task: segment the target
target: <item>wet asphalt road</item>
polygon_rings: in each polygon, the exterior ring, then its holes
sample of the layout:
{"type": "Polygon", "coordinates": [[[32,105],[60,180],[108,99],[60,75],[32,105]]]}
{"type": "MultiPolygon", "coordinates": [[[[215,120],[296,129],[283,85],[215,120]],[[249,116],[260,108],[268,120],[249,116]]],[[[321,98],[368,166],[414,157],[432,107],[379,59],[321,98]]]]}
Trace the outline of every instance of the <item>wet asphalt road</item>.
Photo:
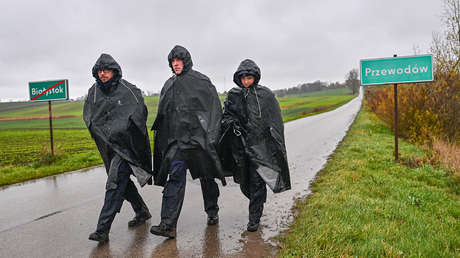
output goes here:
{"type": "Polygon", "coordinates": [[[103,167],[98,167],[83,171],[77,171],[7,187],[0,188],[0,257],[242,257],[264,257],[277,255],[277,242],[275,237],[285,230],[293,218],[291,208],[296,200],[305,198],[309,193],[309,184],[346,133],[360,107],[362,94],[337,110],[290,122],[285,124],[286,143],[291,174],[292,190],[274,195],[269,189],[260,230],[253,233],[246,232],[248,212],[248,201],[239,190],[239,186],[230,181],[226,187],[220,187],[221,195],[219,200],[220,212],[220,224],[215,226],[207,226],[199,181],[188,178],[184,203],[177,230],[177,239],[171,240],[149,234],[150,225],[158,224],[160,220],[161,194],[162,188],[155,186],[146,186],[139,191],[149,207],[153,217],[146,224],[132,229],[127,227],[127,223],[134,215],[131,206],[125,202],[120,213],[116,217],[111,230],[109,243],[100,246],[96,243],[87,239],[88,235],[95,230],[98,215],[103,203],[106,175],[103,167]]]}

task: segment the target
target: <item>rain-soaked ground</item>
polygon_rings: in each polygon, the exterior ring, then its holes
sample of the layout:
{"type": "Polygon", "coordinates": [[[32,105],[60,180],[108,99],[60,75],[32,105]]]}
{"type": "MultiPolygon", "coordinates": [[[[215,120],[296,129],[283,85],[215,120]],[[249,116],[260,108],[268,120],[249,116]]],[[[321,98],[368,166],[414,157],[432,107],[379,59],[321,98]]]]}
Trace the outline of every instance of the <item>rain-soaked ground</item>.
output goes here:
{"type": "Polygon", "coordinates": [[[116,217],[110,233],[110,241],[103,246],[87,239],[88,235],[95,230],[98,214],[103,203],[106,175],[102,166],[83,171],[77,171],[6,187],[0,188],[0,257],[190,257],[266,257],[275,256],[278,250],[277,236],[288,227],[293,218],[291,208],[296,200],[305,198],[309,193],[309,185],[314,176],[324,165],[338,143],[344,136],[361,105],[361,95],[342,107],[330,112],[290,122],[285,125],[286,144],[291,175],[292,190],[274,195],[269,189],[260,230],[252,233],[246,231],[248,212],[248,201],[239,190],[239,186],[230,181],[226,187],[220,187],[220,223],[214,226],[207,226],[199,181],[188,178],[184,203],[177,227],[177,238],[172,241],[149,233],[150,226],[160,222],[161,193],[162,187],[146,186],[140,190],[153,216],[146,224],[133,229],[127,227],[127,223],[134,215],[129,203],[124,204],[120,213],[116,217]]]}

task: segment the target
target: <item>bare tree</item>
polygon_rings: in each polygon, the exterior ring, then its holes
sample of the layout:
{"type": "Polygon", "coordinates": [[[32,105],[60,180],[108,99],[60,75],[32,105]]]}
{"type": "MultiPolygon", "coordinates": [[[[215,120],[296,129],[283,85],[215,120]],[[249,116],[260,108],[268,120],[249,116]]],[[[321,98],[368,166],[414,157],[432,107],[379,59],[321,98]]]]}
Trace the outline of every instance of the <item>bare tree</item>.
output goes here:
{"type": "Polygon", "coordinates": [[[441,72],[449,76],[450,76],[460,73],[460,0],[444,0],[444,12],[442,18],[442,20],[445,25],[445,30],[442,34],[437,33],[433,35],[433,42],[431,47],[431,51],[435,59],[437,67],[441,72]]]}
{"type": "Polygon", "coordinates": [[[460,0],[444,0],[444,12],[441,18],[445,26],[442,33],[434,34],[431,49],[434,59],[435,83],[429,87],[427,95],[436,100],[431,103],[432,110],[438,110],[438,119],[446,129],[446,133],[450,141],[455,142],[460,136],[460,52],[460,0]]]}
{"type": "Polygon", "coordinates": [[[358,70],[357,69],[353,69],[346,75],[346,79],[345,84],[351,89],[353,94],[357,94],[359,91],[360,83],[358,70]]]}

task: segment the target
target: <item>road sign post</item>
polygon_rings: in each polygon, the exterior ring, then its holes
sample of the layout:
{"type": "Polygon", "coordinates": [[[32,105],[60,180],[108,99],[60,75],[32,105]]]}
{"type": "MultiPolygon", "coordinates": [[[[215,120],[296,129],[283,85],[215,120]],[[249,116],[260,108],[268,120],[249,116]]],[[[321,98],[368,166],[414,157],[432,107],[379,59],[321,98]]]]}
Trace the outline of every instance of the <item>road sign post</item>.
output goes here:
{"type": "Polygon", "coordinates": [[[49,117],[50,133],[50,139],[51,151],[51,155],[54,156],[54,146],[53,135],[52,118],[52,114],[51,101],[48,101],[49,111],[49,117]]]}
{"type": "Polygon", "coordinates": [[[54,145],[53,136],[52,117],[52,113],[51,100],[69,100],[68,87],[68,80],[63,80],[40,81],[38,82],[29,82],[29,91],[30,101],[48,101],[49,117],[50,135],[51,155],[54,156],[54,145]]]}
{"type": "Polygon", "coordinates": [[[394,150],[395,160],[398,161],[399,159],[398,139],[399,135],[398,129],[399,125],[398,116],[398,91],[397,84],[394,84],[394,133],[395,141],[394,139],[395,145],[394,150]]]}
{"type": "Polygon", "coordinates": [[[398,137],[399,120],[398,119],[398,83],[413,83],[433,81],[432,55],[409,56],[399,57],[395,54],[392,58],[364,59],[360,61],[361,85],[371,85],[394,84],[394,124],[395,146],[394,154],[396,162],[399,160],[398,137]]]}
{"type": "MultiPolygon", "coordinates": [[[[399,132],[398,128],[399,128],[398,108],[398,84],[394,84],[394,133],[395,141],[394,139],[395,144],[394,149],[395,160],[398,161],[399,159],[399,151],[398,142],[399,132]]],[[[393,57],[397,57],[396,53],[395,55],[394,53],[393,57]]]]}

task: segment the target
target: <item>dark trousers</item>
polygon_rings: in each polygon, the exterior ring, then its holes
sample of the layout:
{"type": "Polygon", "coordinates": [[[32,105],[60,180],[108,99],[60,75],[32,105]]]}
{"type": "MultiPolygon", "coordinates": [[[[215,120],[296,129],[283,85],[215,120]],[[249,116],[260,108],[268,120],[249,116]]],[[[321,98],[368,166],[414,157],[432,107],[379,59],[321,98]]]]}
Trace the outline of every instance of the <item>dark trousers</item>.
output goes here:
{"type": "MultiPolygon", "coordinates": [[[[166,183],[163,192],[161,215],[161,221],[166,224],[171,225],[176,225],[181,211],[185,194],[186,178],[186,169],[187,169],[185,161],[179,160],[173,160],[170,165],[168,181],[166,183]]],[[[200,178],[202,192],[205,210],[208,216],[217,216],[219,208],[217,203],[219,195],[218,185],[213,178],[200,178]]]]}
{"type": "Polygon", "coordinates": [[[249,176],[248,174],[249,202],[249,222],[255,223],[259,223],[262,215],[265,201],[266,201],[267,193],[266,185],[264,181],[257,172],[255,166],[251,164],[248,170],[249,176]]]}
{"type": "Polygon", "coordinates": [[[105,198],[103,207],[100,213],[96,231],[101,232],[109,232],[113,221],[116,215],[120,210],[124,200],[127,200],[131,205],[136,214],[149,210],[146,205],[133,182],[131,181],[130,176],[132,174],[132,170],[126,161],[122,161],[118,170],[117,188],[113,189],[107,189],[105,194],[105,198]]]}

